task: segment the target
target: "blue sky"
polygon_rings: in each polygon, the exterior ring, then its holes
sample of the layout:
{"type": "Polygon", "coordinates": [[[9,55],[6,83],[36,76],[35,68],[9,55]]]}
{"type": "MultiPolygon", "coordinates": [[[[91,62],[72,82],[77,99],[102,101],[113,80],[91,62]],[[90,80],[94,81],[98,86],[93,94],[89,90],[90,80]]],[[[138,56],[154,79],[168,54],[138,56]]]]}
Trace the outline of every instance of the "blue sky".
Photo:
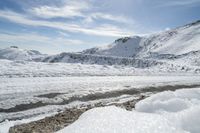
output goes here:
{"type": "Polygon", "coordinates": [[[111,43],[116,39],[120,37],[138,35],[144,35],[154,33],[186,24],[200,19],[200,0],[0,0],[0,47],[3,48],[13,45],[19,46],[21,48],[38,50],[44,53],[53,54],[63,52],[79,51],[96,46],[102,46],[111,43]]]}

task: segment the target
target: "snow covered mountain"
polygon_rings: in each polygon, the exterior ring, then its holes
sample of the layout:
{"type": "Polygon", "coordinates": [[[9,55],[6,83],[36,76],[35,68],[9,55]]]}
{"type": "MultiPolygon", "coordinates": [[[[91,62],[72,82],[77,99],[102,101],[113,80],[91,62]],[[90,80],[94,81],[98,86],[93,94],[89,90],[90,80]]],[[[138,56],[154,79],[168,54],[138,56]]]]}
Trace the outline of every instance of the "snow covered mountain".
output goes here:
{"type": "Polygon", "coordinates": [[[140,44],[143,38],[138,36],[133,36],[135,37],[130,37],[120,38],[116,40],[111,44],[103,47],[97,47],[85,50],[81,53],[86,54],[92,54],[108,56],[126,57],[134,57],[140,50],[141,52],[142,46],[140,44]]]}
{"type": "Polygon", "coordinates": [[[30,61],[34,60],[37,61],[35,60],[40,60],[40,58],[45,56],[45,55],[40,53],[39,51],[33,50],[29,50],[21,49],[16,46],[11,46],[11,47],[3,49],[0,49],[0,59],[16,60],[30,61]]]}
{"type": "Polygon", "coordinates": [[[139,68],[148,68],[161,70],[162,69],[165,71],[187,71],[200,72],[200,67],[199,69],[200,63],[200,20],[193,23],[188,24],[174,29],[158,33],[146,36],[137,36],[121,38],[116,40],[111,44],[103,47],[97,47],[85,50],[79,53],[62,53],[57,55],[45,57],[42,61],[45,62],[55,62],[78,63],[88,64],[111,65],[120,65],[131,66],[139,68]]]}
{"type": "Polygon", "coordinates": [[[137,36],[121,38],[116,40],[111,44],[103,47],[97,47],[85,50],[81,52],[77,53],[63,53],[55,55],[49,55],[51,56],[44,55],[37,51],[31,50],[23,50],[16,47],[12,47],[4,49],[0,49],[0,59],[19,60],[34,61],[38,61],[52,63],[60,62],[69,63],[93,64],[104,65],[114,65],[131,66],[137,68],[149,68],[154,69],[159,71],[162,70],[166,72],[179,71],[185,71],[200,72],[200,20],[195,22],[170,30],[146,36],[137,36]]]}
{"type": "Polygon", "coordinates": [[[186,54],[191,52],[200,50],[200,20],[193,23],[180,27],[170,30],[155,34],[141,37],[138,36],[121,38],[116,40],[111,44],[105,47],[98,47],[90,49],[85,50],[81,53],[88,54],[104,55],[108,56],[129,57],[143,58],[150,57],[155,57],[155,56],[164,58],[165,57],[167,58],[171,56],[174,56],[186,54]]]}

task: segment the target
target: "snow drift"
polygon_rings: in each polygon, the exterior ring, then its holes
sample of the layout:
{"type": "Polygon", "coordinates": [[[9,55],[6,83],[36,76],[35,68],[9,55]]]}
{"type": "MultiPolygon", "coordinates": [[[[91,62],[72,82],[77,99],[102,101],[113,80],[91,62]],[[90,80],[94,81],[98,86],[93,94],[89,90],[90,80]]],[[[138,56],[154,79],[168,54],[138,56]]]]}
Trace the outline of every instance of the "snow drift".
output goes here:
{"type": "Polygon", "coordinates": [[[76,122],[60,131],[57,133],[94,133],[92,132],[99,133],[106,133],[110,132],[119,133],[125,133],[123,132],[130,133],[200,133],[200,128],[199,126],[200,120],[199,116],[200,112],[200,91],[199,87],[194,89],[186,89],[178,90],[174,92],[170,91],[162,92],[154,95],[137,103],[135,110],[131,111],[127,111],[113,106],[109,107],[98,108],[92,109],[83,114],[76,122]]]}

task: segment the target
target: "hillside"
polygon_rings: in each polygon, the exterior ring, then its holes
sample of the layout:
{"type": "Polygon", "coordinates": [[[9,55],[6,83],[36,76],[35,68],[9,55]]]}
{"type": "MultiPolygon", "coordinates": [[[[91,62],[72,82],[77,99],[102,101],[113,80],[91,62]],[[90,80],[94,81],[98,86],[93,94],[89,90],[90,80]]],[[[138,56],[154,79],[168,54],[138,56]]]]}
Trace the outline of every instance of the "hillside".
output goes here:
{"type": "Polygon", "coordinates": [[[40,53],[39,51],[33,50],[29,50],[21,49],[16,46],[12,46],[4,49],[0,49],[0,59],[16,60],[29,61],[36,60],[40,60],[40,58],[45,56],[45,55],[40,53]]]}
{"type": "Polygon", "coordinates": [[[98,47],[82,51],[82,53],[87,54],[107,55],[108,56],[129,57],[138,57],[136,58],[150,57],[153,55],[162,55],[160,56],[166,55],[166,57],[175,55],[180,55],[188,53],[192,51],[196,51],[200,50],[200,21],[196,21],[196,22],[180,27],[170,30],[146,36],[142,36],[140,37],[138,36],[121,38],[116,40],[111,44],[105,47],[98,47]]]}

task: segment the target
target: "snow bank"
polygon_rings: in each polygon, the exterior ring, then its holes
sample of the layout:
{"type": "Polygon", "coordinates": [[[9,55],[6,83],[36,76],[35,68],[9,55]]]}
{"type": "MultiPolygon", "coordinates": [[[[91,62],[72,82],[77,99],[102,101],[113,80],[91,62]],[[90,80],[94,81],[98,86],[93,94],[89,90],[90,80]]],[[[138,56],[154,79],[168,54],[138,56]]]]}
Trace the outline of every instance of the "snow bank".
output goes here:
{"type": "Polygon", "coordinates": [[[173,132],[182,133],[187,133],[179,129],[177,129],[172,126],[165,118],[159,115],[143,113],[138,112],[134,111],[133,112],[124,110],[124,109],[119,108],[112,106],[111,107],[97,108],[88,111],[81,116],[78,121],[77,121],[73,124],[58,132],[59,133],[175,133],[173,132]]]}
{"type": "Polygon", "coordinates": [[[161,115],[167,119],[174,125],[177,127],[181,128],[192,133],[199,133],[200,131],[200,125],[199,127],[200,121],[200,116],[199,118],[200,110],[200,91],[199,87],[194,89],[185,89],[179,90],[172,92],[173,91],[168,91],[156,94],[148,98],[137,103],[135,108],[136,110],[141,112],[152,113],[161,115]]]}
{"type": "Polygon", "coordinates": [[[177,90],[173,92],[171,91],[167,91],[156,94],[137,103],[136,106],[136,110],[138,111],[151,113],[168,112],[178,112],[200,104],[200,89],[196,88],[197,89],[187,89],[177,90]]]}
{"type": "Polygon", "coordinates": [[[111,107],[97,108],[90,110],[83,114],[76,122],[60,131],[57,133],[119,133],[200,133],[200,116],[199,118],[200,110],[200,89],[195,88],[193,89],[186,89],[178,90],[173,92],[171,91],[161,92],[141,101],[136,104],[136,109],[132,111],[128,111],[112,106],[111,107]]]}

